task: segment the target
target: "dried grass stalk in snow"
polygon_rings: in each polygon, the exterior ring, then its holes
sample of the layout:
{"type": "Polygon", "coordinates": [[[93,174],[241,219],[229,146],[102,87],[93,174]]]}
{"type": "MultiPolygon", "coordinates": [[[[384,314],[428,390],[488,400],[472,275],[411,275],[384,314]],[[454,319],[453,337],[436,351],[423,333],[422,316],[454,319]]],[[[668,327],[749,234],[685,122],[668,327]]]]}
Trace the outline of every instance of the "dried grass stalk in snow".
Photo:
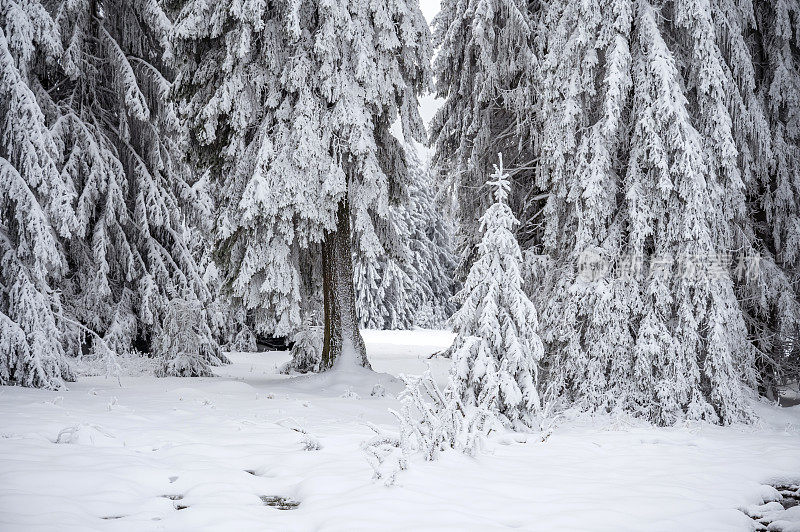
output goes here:
{"type": "Polygon", "coordinates": [[[398,396],[402,404],[400,411],[390,410],[400,423],[400,434],[388,433],[370,424],[376,435],[362,445],[368,461],[373,468],[375,479],[384,479],[387,485],[394,484],[398,472],[407,469],[411,455],[419,453],[427,460],[435,460],[439,453],[451,449],[473,456],[481,449],[483,440],[491,432],[502,428],[497,418],[484,406],[464,405],[453,392],[452,384],[441,390],[432,379],[429,368],[420,376],[400,375],[407,388],[398,396]]]}

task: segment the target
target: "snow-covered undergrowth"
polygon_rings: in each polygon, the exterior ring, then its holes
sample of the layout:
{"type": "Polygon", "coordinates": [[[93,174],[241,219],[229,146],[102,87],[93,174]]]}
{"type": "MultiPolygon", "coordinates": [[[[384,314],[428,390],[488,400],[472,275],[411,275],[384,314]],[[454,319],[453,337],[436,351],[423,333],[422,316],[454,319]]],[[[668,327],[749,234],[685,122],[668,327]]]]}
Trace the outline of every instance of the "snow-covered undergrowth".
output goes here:
{"type": "Polygon", "coordinates": [[[409,530],[414,529],[489,530],[513,527],[525,530],[696,530],[708,531],[751,530],[755,522],[743,513],[776,493],[764,483],[796,483],[800,478],[800,409],[754,405],[762,420],[754,426],[720,427],[698,424],[666,429],[605,418],[563,420],[544,444],[536,435],[493,438],[475,458],[448,451],[431,463],[412,455],[410,467],[399,474],[392,488],[376,480],[360,446],[374,434],[368,423],[396,432],[396,421],[388,409],[397,409],[402,383],[391,375],[422,373],[429,361],[435,380],[444,385],[449,361],[427,356],[447,346],[451,334],[431,331],[364,333],[374,372],[359,370],[293,377],[280,374],[277,369],[289,360],[288,353],[231,354],[232,365],[213,369],[218,378],[183,378],[122,377],[122,388],[100,376],[83,378],[64,393],[12,387],[0,387],[0,531],[26,530],[176,530],[409,530]]]}

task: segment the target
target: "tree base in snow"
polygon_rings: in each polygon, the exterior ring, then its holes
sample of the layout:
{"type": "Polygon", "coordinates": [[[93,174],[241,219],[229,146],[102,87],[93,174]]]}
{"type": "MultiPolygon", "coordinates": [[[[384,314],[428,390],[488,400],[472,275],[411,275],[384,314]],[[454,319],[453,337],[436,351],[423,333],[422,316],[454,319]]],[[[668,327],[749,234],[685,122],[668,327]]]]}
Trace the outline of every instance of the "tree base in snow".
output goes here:
{"type": "Polygon", "coordinates": [[[355,291],[353,283],[353,271],[349,203],[343,199],[338,206],[336,230],[328,233],[322,247],[323,255],[323,280],[324,324],[323,345],[319,370],[328,370],[339,364],[350,364],[371,368],[366,355],[366,348],[358,326],[355,299],[355,291]]]}

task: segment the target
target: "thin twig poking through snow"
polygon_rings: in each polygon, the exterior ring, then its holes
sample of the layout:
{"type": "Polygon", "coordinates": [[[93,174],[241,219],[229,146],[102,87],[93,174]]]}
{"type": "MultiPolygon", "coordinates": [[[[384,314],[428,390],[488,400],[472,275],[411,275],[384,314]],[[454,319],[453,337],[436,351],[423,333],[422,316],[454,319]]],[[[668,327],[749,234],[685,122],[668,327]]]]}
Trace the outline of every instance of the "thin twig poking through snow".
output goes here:
{"type": "Polygon", "coordinates": [[[549,438],[555,429],[558,421],[563,417],[560,413],[556,414],[557,397],[555,393],[553,384],[551,383],[542,395],[542,403],[536,417],[541,436],[541,441],[544,442],[549,438]]]}
{"type": "MultiPolygon", "coordinates": [[[[397,396],[401,402],[401,411],[389,410],[399,420],[399,433],[388,432],[368,422],[369,427],[376,435],[362,443],[362,448],[374,472],[373,479],[384,481],[387,486],[394,485],[400,472],[408,469],[412,456],[419,454],[427,461],[435,460],[444,451],[455,450],[473,457],[484,448],[486,440],[493,432],[501,433],[507,430],[498,414],[487,407],[491,400],[475,405],[464,404],[454,390],[452,378],[443,390],[439,388],[431,376],[430,365],[421,376],[399,375],[407,387],[397,396]]],[[[542,402],[533,419],[532,427],[538,427],[541,442],[547,442],[562,415],[556,414],[557,402],[551,386],[542,395],[542,402]]]]}
{"type": "Polygon", "coordinates": [[[403,442],[399,436],[385,432],[372,423],[367,423],[368,427],[375,432],[375,436],[361,445],[367,457],[367,461],[374,470],[373,479],[383,479],[386,486],[394,485],[399,472],[408,469],[408,459],[407,454],[404,450],[403,442]]]}

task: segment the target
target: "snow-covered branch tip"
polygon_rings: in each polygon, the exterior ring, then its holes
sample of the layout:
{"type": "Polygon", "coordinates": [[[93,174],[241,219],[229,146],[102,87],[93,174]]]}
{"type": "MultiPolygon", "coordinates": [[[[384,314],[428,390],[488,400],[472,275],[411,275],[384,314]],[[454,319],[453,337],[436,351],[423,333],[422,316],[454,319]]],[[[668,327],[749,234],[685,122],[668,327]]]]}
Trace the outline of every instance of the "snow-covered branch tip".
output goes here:
{"type": "MultiPolygon", "coordinates": [[[[95,359],[102,362],[105,368],[105,378],[112,376],[117,380],[119,387],[122,387],[121,380],[121,368],[116,351],[111,348],[103,337],[93,330],[80,323],[65,316],[62,313],[55,316],[69,325],[77,328],[84,334],[90,334],[93,338],[93,347],[95,354],[95,359]]],[[[82,353],[77,359],[82,360],[82,353]]]]}

